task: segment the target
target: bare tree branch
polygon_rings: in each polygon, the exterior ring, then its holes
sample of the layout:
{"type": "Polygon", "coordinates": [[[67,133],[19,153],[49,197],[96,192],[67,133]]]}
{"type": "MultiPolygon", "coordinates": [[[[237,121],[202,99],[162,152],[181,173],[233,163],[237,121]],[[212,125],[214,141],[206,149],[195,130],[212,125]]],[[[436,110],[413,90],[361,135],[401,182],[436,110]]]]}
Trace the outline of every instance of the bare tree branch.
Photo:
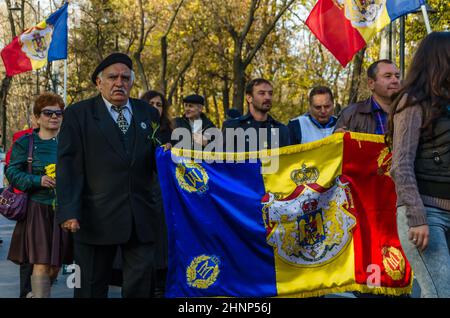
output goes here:
{"type": "Polygon", "coordinates": [[[167,37],[171,30],[173,26],[175,20],[177,16],[180,9],[184,2],[184,0],[181,0],[177,6],[170,20],[165,33],[164,33],[163,37],[167,37]]]}
{"type": "Polygon", "coordinates": [[[185,0],[181,0],[175,10],[172,16],[164,34],[160,39],[161,51],[161,56],[160,79],[160,88],[164,96],[167,92],[167,81],[166,77],[167,73],[168,53],[167,54],[168,47],[167,38],[172,28],[179,11],[185,0]]]}
{"type": "Polygon", "coordinates": [[[192,64],[193,62],[196,51],[197,51],[195,46],[193,44],[191,52],[188,59],[178,74],[170,90],[168,96],[168,100],[170,104],[171,102],[174,94],[177,87],[178,83],[192,64]]]}
{"type": "Polygon", "coordinates": [[[262,33],[257,42],[253,48],[248,54],[243,63],[246,66],[250,64],[253,58],[258,51],[264,43],[265,40],[269,33],[275,28],[276,24],[281,17],[285,12],[296,0],[289,0],[288,2],[283,5],[278,13],[272,22],[266,28],[262,33]]]}
{"type": "Polygon", "coordinates": [[[254,21],[255,13],[259,5],[260,0],[252,0],[249,10],[249,12],[246,23],[243,29],[239,34],[238,37],[241,42],[245,39],[248,33],[249,32],[254,21]]]}

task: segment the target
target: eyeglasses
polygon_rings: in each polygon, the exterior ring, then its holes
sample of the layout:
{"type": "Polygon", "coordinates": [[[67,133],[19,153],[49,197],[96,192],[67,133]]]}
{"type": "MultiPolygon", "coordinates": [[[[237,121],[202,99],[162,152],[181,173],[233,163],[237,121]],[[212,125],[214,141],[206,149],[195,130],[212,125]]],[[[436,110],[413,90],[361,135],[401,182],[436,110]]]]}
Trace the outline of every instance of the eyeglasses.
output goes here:
{"type": "Polygon", "coordinates": [[[62,117],[64,112],[63,110],[45,110],[41,111],[41,113],[42,114],[47,117],[49,117],[49,118],[53,116],[53,114],[57,116],[58,117],[62,117]]]}

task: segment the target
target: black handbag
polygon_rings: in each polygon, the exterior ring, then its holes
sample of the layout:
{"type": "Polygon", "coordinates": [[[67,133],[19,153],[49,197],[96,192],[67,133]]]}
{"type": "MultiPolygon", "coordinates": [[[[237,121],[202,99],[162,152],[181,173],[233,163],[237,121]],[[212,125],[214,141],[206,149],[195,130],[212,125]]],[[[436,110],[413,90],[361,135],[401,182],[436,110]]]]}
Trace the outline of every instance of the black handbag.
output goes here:
{"type": "MultiPolygon", "coordinates": [[[[26,215],[27,206],[28,200],[28,194],[25,192],[15,193],[11,184],[5,189],[4,189],[0,195],[0,214],[10,220],[16,221],[20,221],[24,219],[26,215]]],[[[27,160],[28,164],[28,173],[32,173],[33,147],[33,136],[31,133],[28,138],[29,138],[28,156],[27,160]]]]}

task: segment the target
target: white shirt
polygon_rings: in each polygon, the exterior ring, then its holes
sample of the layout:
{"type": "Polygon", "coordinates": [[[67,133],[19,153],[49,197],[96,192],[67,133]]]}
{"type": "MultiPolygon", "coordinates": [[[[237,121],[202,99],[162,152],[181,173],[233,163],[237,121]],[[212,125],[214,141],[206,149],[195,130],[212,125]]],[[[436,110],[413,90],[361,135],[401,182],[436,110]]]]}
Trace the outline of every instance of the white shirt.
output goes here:
{"type": "Polygon", "coordinates": [[[293,120],[299,120],[301,132],[301,142],[302,144],[306,143],[311,142],[325,138],[329,136],[333,133],[334,129],[334,124],[330,127],[325,128],[319,127],[311,120],[310,116],[306,115],[302,115],[293,120]]]}
{"type": "Polygon", "coordinates": [[[190,120],[191,129],[193,133],[200,133],[202,129],[202,120],[200,119],[199,119],[192,121],[190,120]]]}
{"type": "MultiPolygon", "coordinates": [[[[123,114],[129,125],[131,122],[132,114],[132,110],[131,105],[129,100],[127,100],[127,103],[123,106],[122,107],[124,110],[123,114]]],[[[120,114],[111,108],[112,104],[108,101],[102,96],[102,97],[107,108],[111,116],[116,123],[117,121],[117,119],[119,115],[120,114]]]]}

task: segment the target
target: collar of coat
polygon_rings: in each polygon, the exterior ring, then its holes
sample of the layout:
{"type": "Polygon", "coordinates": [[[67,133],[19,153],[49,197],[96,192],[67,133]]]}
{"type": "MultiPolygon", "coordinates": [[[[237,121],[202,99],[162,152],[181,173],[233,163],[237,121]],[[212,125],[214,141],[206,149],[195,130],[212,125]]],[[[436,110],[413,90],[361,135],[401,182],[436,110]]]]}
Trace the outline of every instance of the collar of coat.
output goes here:
{"type": "MultiPolygon", "coordinates": [[[[241,122],[250,120],[254,120],[254,118],[250,112],[246,112],[248,113],[238,118],[241,122]]],[[[281,123],[279,122],[273,118],[269,113],[266,122],[271,123],[278,125],[281,123]]]]}

